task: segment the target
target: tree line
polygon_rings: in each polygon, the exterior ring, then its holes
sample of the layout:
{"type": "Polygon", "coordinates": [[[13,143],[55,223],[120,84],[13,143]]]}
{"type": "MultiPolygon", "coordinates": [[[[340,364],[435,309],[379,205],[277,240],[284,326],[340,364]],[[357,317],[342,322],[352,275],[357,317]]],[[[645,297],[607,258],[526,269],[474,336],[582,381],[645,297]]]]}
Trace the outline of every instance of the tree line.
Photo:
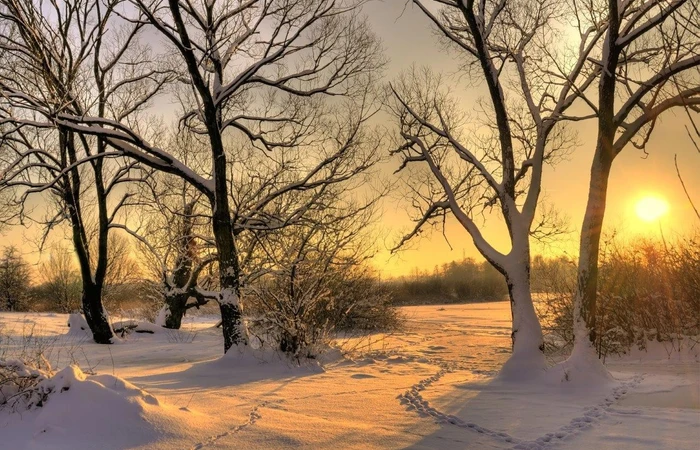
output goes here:
{"type": "MultiPolygon", "coordinates": [[[[46,261],[36,265],[29,264],[17,247],[11,245],[0,249],[0,296],[2,300],[0,310],[11,311],[29,311],[69,313],[79,312],[81,305],[81,284],[80,273],[74,259],[74,252],[70,248],[58,245],[51,247],[49,256],[46,261]]],[[[109,268],[106,278],[103,302],[114,309],[135,298],[142,298],[146,288],[138,262],[130,253],[129,242],[115,234],[109,242],[111,252],[109,268]]]]}
{"type": "Polygon", "coordinates": [[[445,304],[491,301],[499,301],[508,297],[507,287],[501,275],[486,261],[478,262],[471,258],[466,258],[459,261],[454,261],[435,267],[432,272],[424,271],[416,271],[410,275],[384,281],[392,296],[393,304],[400,305],[445,304]]]}

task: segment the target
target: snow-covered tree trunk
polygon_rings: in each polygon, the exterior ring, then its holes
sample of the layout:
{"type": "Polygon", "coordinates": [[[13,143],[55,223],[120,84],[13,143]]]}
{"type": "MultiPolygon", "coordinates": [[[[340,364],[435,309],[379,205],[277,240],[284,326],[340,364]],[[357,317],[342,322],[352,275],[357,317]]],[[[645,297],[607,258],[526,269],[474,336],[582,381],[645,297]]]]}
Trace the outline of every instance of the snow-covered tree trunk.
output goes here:
{"type": "MultiPolygon", "coordinates": [[[[175,206],[179,220],[175,226],[166,227],[166,233],[171,232],[175,236],[168,236],[168,249],[174,248],[176,255],[174,267],[171,271],[167,268],[167,257],[157,251],[151,245],[147,246],[158,263],[163,265],[158,269],[163,280],[160,289],[164,305],[159,314],[159,325],[169,329],[180,329],[184,315],[189,308],[207,303],[208,299],[197,291],[197,284],[200,271],[213,259],[199,260],[197,248],[195,225],[195,212],[196,200],[185,203],[182,207],[175,206]],[[198,302],[188,304],[189,298],[195,297],[198,302]]],[[[147,242],[145,234],[140,234],[139,239],[143,242],[147,242]]],[[[152,197],[156,203],[160,201],[157,194],[152,197]]],[[[164,211],[160,207],[156,207],[154,211],[164,211]]],[[[170,216],[164,220],[173,220],[170,216]]],[[[164,210],[171,211],[170,207],[164,210]]]]}
{"type": "Polygon", "coordinates": [[[226,209],[223,213],[214,207],[213,228],[219,260],[219,273],[221,292],[218,300],[220,308],[224,341],[224,351],[228,352],[231,347],[243,344],[247,346],[247,336],[242,320],[242,311],[240,299],[240,275],[239,264],[228,208],[228,204],[226,201],[226,209]]]}
{"type": "Polygon", "coordinates": [[[504,365],[499,375],[503,379],[509,379],[535,376],[546,369],[542,329],[535,309],[530,287],[530,260],[529,235],[526,227],[513,227],[513,246],[511,252],[505,257],[505,261],[502,266],[508,289],[511,306],[512,320],[512,356],[504,365]]]}
{"type": "Polygon", "coordinates": [[[205,107],[205,119],[211,145],[212,158],[214,167],[214,176],[215,190],[212,205],[212,223],[219,265],[219,276],[221,292],[218,300],[220,308],[224,341],[224,352],[228,352],[231,347],[239,345],[247,345],[248,340],[247,333],[243,325],[242,308],[240,300],[240,264],[234,235],[229,202],[229,198],[226,156],[222,139],[220,113],[208,105],[212,98],[204,95],[206,100],[205,107]]]}
{"type": "Polygon", "coordinates": [[[524,257],[515,263],[509,270],[506,280],[508,288],[513,321],[511,338],[514,353],[524,353],[535,354],[543,352],[543,336],[541,327],[535,310],[530,288],[530,272],[529,261],[524,257]]]}
{"type": "Polygon", "coordinates": [[[186,307],[189,295],[178,290],[166,290],[163,295],[165,304],[164,306],[162,323],[158,324],[165,328],[172,329],[180,329],[187,307],[186,307]]]}

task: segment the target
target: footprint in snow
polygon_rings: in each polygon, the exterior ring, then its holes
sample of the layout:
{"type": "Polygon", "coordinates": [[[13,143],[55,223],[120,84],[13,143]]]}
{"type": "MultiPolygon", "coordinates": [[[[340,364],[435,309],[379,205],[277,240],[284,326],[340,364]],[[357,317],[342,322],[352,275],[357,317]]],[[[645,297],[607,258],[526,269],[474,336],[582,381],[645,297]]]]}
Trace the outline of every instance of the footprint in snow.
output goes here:
{"type": "Polygon", "coordinates": [[[377,378],[376,376],[368,374],[358,373],[356,374],[351,375],[351,378],[358,379],[377,378]]]}
{"type": "Polygon", "coordinates": [[[195,444],[190,450],[199,450],[205,447],[213,445],[222,438],[233,435],[255,424],[262,417],[258,411],[260,408],[269,407],[276,404],[270,400],[257,405],[251,410],[247,421],[241,424],[235,426],[219,434],[212,436],[205,441],[195,444]]]}

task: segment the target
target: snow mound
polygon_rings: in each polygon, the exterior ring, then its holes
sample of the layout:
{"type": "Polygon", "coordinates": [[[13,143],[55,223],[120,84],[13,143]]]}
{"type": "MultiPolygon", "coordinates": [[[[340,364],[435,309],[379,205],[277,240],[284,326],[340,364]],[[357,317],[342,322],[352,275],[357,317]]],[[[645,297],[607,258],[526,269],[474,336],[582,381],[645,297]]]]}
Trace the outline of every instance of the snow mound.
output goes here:
{"type": "Polygon", "coordinates": [[[591,345],[587,344],[575,345],[569,358],[562,362],[550,368],[547,372],[547,376],[551,383],[555,384],[559,382],[582,387],[590,386],[591,387],[603,386],[610,383],[614,383],[615,380],[599,358],[591,345]]]}
{"type": "Polygon", "coordinates": [[[92,339],[92,333],[89,328],[88,323],[82,315],[78,313],[74,313],[69,315],[68,324],[69,330],[67,334],[71,336],[82,338],[92,339]]]}
{"type": "Polygon", "coordinates": [[[519,383],[537,380],[545,374],[546,366],[546,361],[543,352],[535,351],[537,352],[519,353],[520,354],[513,353],[509,359],[505,362],[495,379],[501,383],[519,383]]]}
{"type": "Polygon", "coordinates": [[[162,327],[165,327],[166,323],[166,319],[168,315],[170,312],[169,307],[168,305],[164,305],[158,312],[156,317],[155,320],[155,325],[162,327]]]}
{"type": "Polygon", "coordinates": [[[40,383],[37,388],[43,400],[29,411],[21,414],[6,412],[0,414],[0,426],[7,425],[4,431],[13,430],[6,436],[3,432],[3,444],[10,448],[94,449],[98,441],[103,449],[118,449],[144,445],[154,442],[187,426],[176,412],[164,407],[155,397],[122,379],[111,375],[87,375],[76,366],[68,366],[40,383]]]}

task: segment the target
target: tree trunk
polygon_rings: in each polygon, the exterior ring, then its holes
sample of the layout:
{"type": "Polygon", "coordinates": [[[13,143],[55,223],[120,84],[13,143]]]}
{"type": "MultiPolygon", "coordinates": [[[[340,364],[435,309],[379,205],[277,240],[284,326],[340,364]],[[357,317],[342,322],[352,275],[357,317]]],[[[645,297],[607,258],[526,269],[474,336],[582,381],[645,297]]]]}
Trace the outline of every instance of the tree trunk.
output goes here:
{"type": "MultiPolygon", "coordinates": [[[[89,251],[89,241],[82,217],[81,196],[81,183],[80,172],[75,168],[63,176],[63,183],[62,194],[70,220],[73,242],[79,264],[82,282],[82,307],[87,322],[93,334],[94,341],[103,344],[111,344],[114,336],[102,303],[102,293],[104,281],[104,270],[97,273],[94,280],[91,271],[91,265],[89,251]]],[[[62,159],[61,163],[63,167],[76,163],[75,134],[69,131],[61,129],[59,134],[62,159]]],[[[102,219],[100,219],[100,236],[107,231],[102,219]]]]}
{"type": "Polygon", "coordinates": [[[99,344],[111,344],[114,336],[101,300],[102,289],[102,285],[98,285],[90,282],[83,282],[82,305],[84,315],[89,327],[92,332],[94,341],[99,344]]]}
{"type": "Polygon", "coordinates": [[[513,353],[499,373],[499,379],[515,379],[528,378],[542,373],[546,368],[546,361],[544,357],[544,344],[541,326],[535,310],[530,287],[530,265],[529,250],[527,246],[519,246],[515,244],[511,253],[509,263],[505,270],[505,276],[508,288],[511,305],[512,321],[512,331],[511,336],[513,353]]]}
{"type": "Polygon", "coordinates": [[[185,316],[187,302],[189,298],[189,294],[178,293],[176,294],[164,294],[164,301],[167,307],[165,318],[164,328],[171,329],[181,329],[182,318],[185,316]]]}
{"type": "Polygon", "coordinates": [[[543,336],[541,327],[534,306],[530,290],[529,279],[525,280],[525,273],[517,273],[508,277],[507,281],[511,305],[512,319],[512,331],[511,335],[513,352],[528,352],[532,353],[535,349],[540,353],[544,352],[543,336]]]}
{"type": "MultiPolygon", "coordinates": [[[[231,348],[238,345],[247,345],[247,334],[243,328],[241,308],[237,303],[221,301],[219,303],[222,321],[221,322],[224,339],[224,351],[227,352],[231,348]]],[[[224,297],[226,291],[222,291],[222,297],[224,297]]]]}
{"type": "Polygon", "coordinates": [[[574,353],[589,348],[596,339],[596,316],[599,249],[605,210],[609,176],[615,155],[613,144],[617,127],[614,116],[615,106],[616,77],[620,50],[616,45],[620,27],[617,1],[609,0],[608,11],[610,20],[602,54],[603,68],[598,88],[598,132],[595,152],[592,164],[588,199],[581,232],[577,281],[577,288],[574,300],[574,353]]]}
{"type": "Polygon", "coordinates": [[[605,210],[608,181],[613,160],[605,150],[605,144],[599,141],[592,165],[588,199],[581,232],[577,280],[577,287],[574,298],[573,324],[574,328],[574,346],[568,359],[561,364],[566,381],[574,381],[579,374],[589,383],[593,376],[603,381],[613,379],[595,351],[597,295],[599,249],[605,210]]]}
{"type": "MultiPolygon", "coordinates": [[[[211,151],[214,192],[209,194],[212,211],[212,224],[219,265],[220,295],[218,300],[222,318],[222,330],[224,338],[224,353],[234,346],[247,343],[247,334],[243,326],[240,299],[240,273],[229,203],[229,181],[227,175],[228,168],[222,136],[223,125],[221,107],[214,99],[209,85],[200,74],[200,62],[190,49],[191,43],[180,9],[178,0],[169,0],[168,5],[185,48],[182,52],[193,84],[201,100],[204,123],[207,129],[211,151]]],[[[214,66],[214,84],[221,86],[223,66],[214,66]]]]}
{"type": "Polygon", "coordinates": [[[582,227],[580,242],[580,250],[577,279],[577,288],[574,300],[574,330],[575,344],[594,344],[596,340],[596,318],[599,250],[606,203],[608,181],[611,169],[612,159],[605,156],[605,152],[602,148],[603,144],[599,142],[597,147],[592,166],[588,200],[582,227]]]}
{"type": "Polygon", "coordinates": [[[603,65],[598,88],[598,132],[595,153],[592,161],[588,200],[581,232],[577,281],[577,289],[574,300],[574,327],[575,353],[578,346],[590,347],[596,338],[596,314],[599,248],[606,203],[608,181],[613,161],[616,155],[613,146],[617,126],[615,122],[615,96],[620,49],[616,45],[620,28],[618,4],[615,0],[608,0],[609,23],[604,43],[602,57],[603,65]]]}
{"type": "Polygon", "coordinates": [[[217,167],[217,173],[220,169],[224,174],[217,174],[216,193],[213,208],[213,230],[218,254],[220,286],[221,290],[218,301],[219,302],[222,321],[222,331],[224,339],[224,353],[228,352],[231,347],[239,345],[247,345],[247,335],[242,320],[242,307],[240,301],[240,274],[238,256],[231,222],[225,173],[225,167],[217,167]]]}

